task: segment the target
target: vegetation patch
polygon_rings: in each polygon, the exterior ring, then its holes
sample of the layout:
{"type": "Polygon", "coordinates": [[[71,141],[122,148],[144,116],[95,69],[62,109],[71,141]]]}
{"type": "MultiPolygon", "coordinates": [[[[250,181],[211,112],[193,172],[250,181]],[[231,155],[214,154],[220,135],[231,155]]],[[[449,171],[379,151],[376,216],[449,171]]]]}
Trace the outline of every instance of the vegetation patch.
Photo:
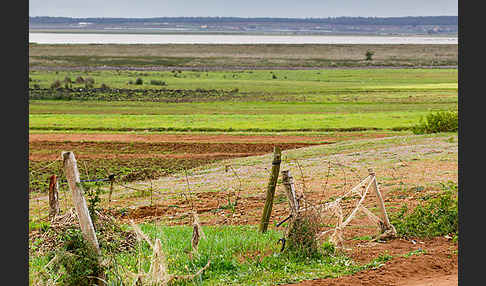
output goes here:
{"type": "Polygon", "coordinates": [[[426,134],[442,132],[458,132],[458,112],[453,110],[449,110],[447,111],[439,111],[430,113],[423,118],[421,118],[419,123],[413,126],[412,131],[416,134],[426,134]]]}
{"type": "MultiPolygon", "coordinates": [[[[192,227],[182,226],[167,227],[154,224],[143,224],[139,227],[150,240],[160,239],[169,275],[186,275],[195,273],[211,261],[209,267],[201,274],[188,281],[174,281],[171,285],[219,285],[226,284],[249,285],[273,285],[279,283],[293,283],[307,279],[334,277],[354,273],[367,267],[354,264],[352,260],[342,254],[336,252],[327,245],[328,255],[309,257],[293,256],[280,252],[277,242],[281,234],[271,229],[262,235],[254,226],[224,226],[202,227],[205,237],[200,240],[197,252],[191,252],[191,245],[192,227]]],[[[146,241],[136,242],[135,251],[124,251],[116,253],[105,252],[111,262],[105,271],[107,282],[130,285],[136,280],[128,273],[149,273],[152,257],[152,250],[146,241]]],[[[31,257],[29,269],[32,277],[44,268],[49,260],[40,257],[31,257]]],[[[81,265],[77,265],[81,277],[87,275],[86,268],[81,265]]],[[[51,277],[55,272],[51,270],[51,277]]]]}
{"type": "Polygon", "coordinates": [[[406,205],[403,205],[400,211],[391,214],[391,222],[396,228],[398,235],[406,237],[432,237],[450,234],[458,235],[458,213],[457,184],[451,182],[442,185],[442,191],[436,197],[431,198],[420,204],[411,211],[406,205]]]}

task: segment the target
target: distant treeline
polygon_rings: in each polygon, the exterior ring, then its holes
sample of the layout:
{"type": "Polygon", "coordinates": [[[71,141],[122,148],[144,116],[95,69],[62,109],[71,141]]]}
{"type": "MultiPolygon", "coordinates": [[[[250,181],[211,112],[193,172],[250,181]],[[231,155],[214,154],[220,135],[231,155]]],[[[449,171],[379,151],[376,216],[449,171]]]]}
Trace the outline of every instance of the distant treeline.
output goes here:
{"type": "Polygon", "coordinates": [[[424,25],[458,25],[458,16],[432,16],[410,17],[340,17],[318,18],[252,18],[230,17],[169,17],[147,18],[81,18],[59,17],[38,16],[36,17],[29,17],[30,24],[70,24],[82,22],[88,22],[98,24],[142,23],[158,23],[162,22],[173,23],[193,23],[202,24],[239,22],[240,23],[307,23],[324,24],[347,25],[391,25],[395,26],[424,25]]]}

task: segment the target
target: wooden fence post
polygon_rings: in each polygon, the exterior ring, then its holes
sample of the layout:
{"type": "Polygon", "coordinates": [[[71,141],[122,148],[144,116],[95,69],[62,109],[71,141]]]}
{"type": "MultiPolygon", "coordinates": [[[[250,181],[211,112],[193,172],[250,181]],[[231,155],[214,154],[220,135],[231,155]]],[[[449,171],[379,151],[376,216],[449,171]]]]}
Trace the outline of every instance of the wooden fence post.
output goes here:
{"type": "Polygon", "coordinates": [[[260,225],[258,230],[263,233],[267,230],[271,214],[274,197],[276,185],[279,173],[281,161],[281,151],[279,147],[275,145],[274,149],[271,173],[266,193],[266,199],[264,207],[260,225]]]}
{"type": "Polygon", "coordinates": [[[61,155],[63,159],[63,163],[64,171],[70,189],[72,193],[73,203],[75,207],[79,221],[80,226],[82,233],[84,237],[98,254],[101,255],[101,252],[95,232],[94,228],[85,199],[83,195],[83,191],[80,182],[80,178],[75,157],[73,152],[62,152],[61,155]]]}
{"type": "Polygon", "coordinates": [[[58,184],[56,175],[52,175],[50,178],[49,191],[49,220],[51,220],[56,216],[59,214],[59,210],[58,191],[58,184]]]}
{"type": "Polygon", "coordinates": [[[293,181],[293,177],[290,174],[290,170],[286,170],[282,171],[282,182],[283,186],[284,186],[291,210],[291,215],[294,219],[297,218],[300,207],[297,198],[295,188],[293,181]]]}
{"type": "Polygon", "coordinates": [[[109,176],[110,183],[109,198],[109,204],[111,204],[111,201],[113,189],[114,180],[115,178],[113,174],[109,176]]]}
{"type": "Polygon", "coordinates": [[[396,231],[394,227],[390,222],[387,214],[383,198],[379,190],[375,173],[372,168],[368,169],[369,173],[372,177],[372,181],[374,179],[373,188],[378,199],[378,204],[381,211],[383,217],[384,229],[382,229],[382,231],[391,230],[393,234],[396,234],[396,231]]]}

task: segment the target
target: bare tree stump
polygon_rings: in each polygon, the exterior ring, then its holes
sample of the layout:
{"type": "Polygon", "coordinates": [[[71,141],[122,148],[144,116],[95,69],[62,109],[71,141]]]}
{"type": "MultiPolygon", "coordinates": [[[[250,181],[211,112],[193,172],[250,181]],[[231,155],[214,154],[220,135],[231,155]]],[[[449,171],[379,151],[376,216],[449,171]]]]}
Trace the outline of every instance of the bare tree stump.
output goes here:
{"type": "Polygon", "coordinates": [[[281,161],[281,151],[279,147],[275,145],[274,149],[271,173],[266,193],[266,199],[261,220],[259,227],[259,231],[263,233],[267,231],[268,226],[271,214],[274,197],[276,185],[279,173],[281,161]]]}

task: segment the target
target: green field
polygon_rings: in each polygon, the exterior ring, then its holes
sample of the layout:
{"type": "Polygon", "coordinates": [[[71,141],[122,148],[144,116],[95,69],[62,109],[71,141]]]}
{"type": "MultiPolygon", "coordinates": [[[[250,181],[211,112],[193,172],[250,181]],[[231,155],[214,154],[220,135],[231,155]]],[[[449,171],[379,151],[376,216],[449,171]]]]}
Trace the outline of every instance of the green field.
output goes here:
{"type": "Polygon", "coordinates": [[[457,69],[348,69],[344,70],[276,70],[256,71],[160,72],[104,71],[78,72],[30,71],[29,126],[31,130],[44,130],[181,131],[308,131],[374,129],[407,129],[430,111],[453,109],[457,108],[457,69]],[[77,76],[94,78],[95,84],[94,89],[86,89],[83,84],[72,84],[70,89],[48,89],[52,82],[69,77],[73,82],[77,76]],[[153,80],[164,81],[167,85],[157,86],[149,83],[153,80]],[[142,78],[144,83],[140,85],[132,84],[138,78],[142,78]],[[97,88],[102,84],[108,85],[107,89],[97,88]]]}
{"type": "Polygon", "coordinates": [[[390,129],[401,129],[410,127],[419,120],[421,116],[425,116],[428,112],[405,111],[401,112],[334,114],[301,114],[281,115],[277,114],[257,115],[210,115],[206,114],[184,115],[128,115],[106,114],[35,114],[29,116],[29,126],[31,130],[105,130],[128,131],[146,130],[151,131],[282,131],[313,131],[390,129]]]}

